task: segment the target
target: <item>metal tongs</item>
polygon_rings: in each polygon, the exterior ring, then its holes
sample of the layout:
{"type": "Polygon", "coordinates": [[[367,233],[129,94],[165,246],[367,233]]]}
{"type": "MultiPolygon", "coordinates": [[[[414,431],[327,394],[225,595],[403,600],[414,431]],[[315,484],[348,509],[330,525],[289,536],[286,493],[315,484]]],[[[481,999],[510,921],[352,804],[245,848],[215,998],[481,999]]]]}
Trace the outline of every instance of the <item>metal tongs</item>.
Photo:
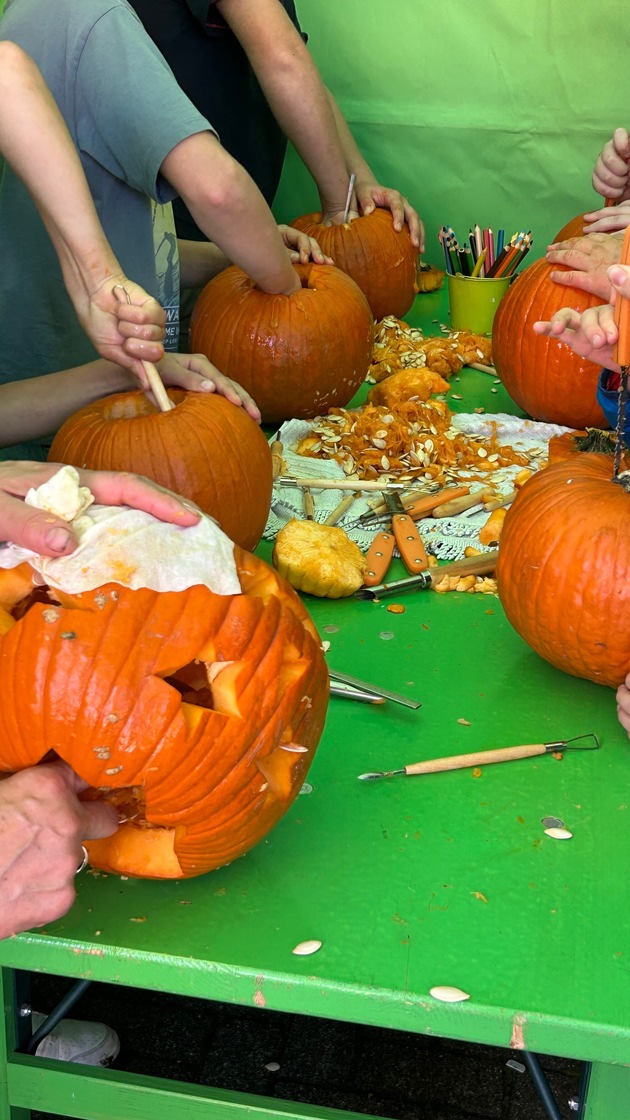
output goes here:
{"type": "Polygon", "coordinates": [[[333,669],[329,669],[329,674],[331,679],[330,688],[331,695],[374,704],[382,704],[387,700],[415,710],[422,706],[420,702],[389,690],[351,676],[333,669]]]}

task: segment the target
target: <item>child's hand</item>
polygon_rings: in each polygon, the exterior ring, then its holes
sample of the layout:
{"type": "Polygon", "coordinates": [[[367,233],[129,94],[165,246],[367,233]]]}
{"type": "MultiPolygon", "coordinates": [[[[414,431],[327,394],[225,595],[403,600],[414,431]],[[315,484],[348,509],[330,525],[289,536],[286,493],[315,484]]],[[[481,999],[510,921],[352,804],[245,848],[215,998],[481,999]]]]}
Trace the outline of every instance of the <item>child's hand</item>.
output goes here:
{"type": "Polygon", "coordinates": [[[630,165],[630,139],[626,128],[618,128],[602,150],[596,162],[592,178],[592,183],[595,190],[605,198],[625,199],[630,197],[629,183],[630,165]]]}
{"type": "Polygon", "coordinates": [[[578,238],[572,238],[547,246],[546,260],[551,264],[563,265],[570,270],[554,271],[550,274],[553,281],[561,285],[586,291],[601,298],[607,303],[611,300],[612,290],[606,269],[622,260],[623,234],[591,233],[578,238]]]}
{"type": "Polygon", "coordinates": [[[157,366],[165,385],[175,386],[190,391],[205,393],[218,393],[236,406],[242,406],[245,410],[258,424],[261,420],[261,414],[253,399],[242,386],[222,373],[202,354],[185,354],[168,352],[157,366]]]}
{"type": "Polygon", "coordinates": [[[163,358],[164,351],[162,343],[165,332],[165,314],[163,308],[139,286],[122,274],[111,277],[95,291],[86,294],[79,300],[75,300],[78,319],[100,355],[126,369],[139,379],[144,377],[141,360],[156,362],[163,358]]]}
{"type": "Polygon", "coordinates": [[[278,228],[289,253],[291,260],[305,265],[310,260],[317,264],[333,264],[332,259],[323,253],[317,241],[305,233],[285,224],[279,224],[278,228]]]}
{"type": "Polygon", "coordinates": [[[618,687],[616,696],[617,702],[617,710],[619,721],[630,737],[630,673],[626,678],[624,683],[618,687]]]}
{"type": "Polygon", "coordinates": [[[384,187],[374,180],[357,177],[355,185],[355,191],[359,207],[360,213],[364,215],[371,213],[377,208],[389,209],[392,213],[394,230],[401,231],[405,221],[408,225],[412,243],[422,254],[425,250],[425,230],[421,219],[416,211],[405,197],[396,189],[384,187]]]}
{"type": "Polygon", "coordinates": [[[607,368],[620,368],[612,363],[612,348],[618,337],[618,331],[613,319],[614,311],[610,304],[588,309],[581,314],[570,308],[564,308],[554,314],[550,321],[539,321],[533,324],[534,333],[556,339],[570,346],[579,356],[607,368]]]}

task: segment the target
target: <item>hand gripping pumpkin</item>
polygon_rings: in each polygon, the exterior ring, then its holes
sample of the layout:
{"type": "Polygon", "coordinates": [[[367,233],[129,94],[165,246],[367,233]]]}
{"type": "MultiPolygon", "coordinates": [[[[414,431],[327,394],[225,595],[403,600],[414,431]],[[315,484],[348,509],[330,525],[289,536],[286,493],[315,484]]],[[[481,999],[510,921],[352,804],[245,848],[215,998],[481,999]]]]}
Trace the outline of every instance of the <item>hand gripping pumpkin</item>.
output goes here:
{"type": "Polygon", "coordinates": [[[498,593],[508,619],[519,635],[542,657],[564,672],[605,685],[618,686],[630,669],[630,495],[619,482],[612,482],[612,456],[585,453],[556,463],[535,474],[521,489],[506,516],[500,544],[497,571],[498,593]]]}
{"type": "Polygon", "coordinates": [[[235,265],[223,271],[204,288],[195,306],[191,322],[191,348],[206,355],[221,371],[240,383],[256,399],[264,422],[277,423],[290,418],[309,418],[326,413],[331,407],[347,405],[365,378],[371,361],[374,329],[371,311],[361,291],[349,277],[332,265],[295,265],[303,288],[290,296],[270,295],[257,289],[251,279],[235,265]]]}
{"type": "Polygon", "coordinates": [[[549,321],[555,312],[568,305],[580,313],[602,302],[600,298],[579,290],[561,286],[550,279],[551,270],[563,270],[562,266],[552,266],[542,258],[524,270],[501,300],[494,320],[492,336],[492,351],[495,367],[511,398],[534,419],[578,428],[607,426],[605,417],[596,400],[596,388],[600,370],[597,365],[578,356],[571,348],[555,339],[535,334],[532,325],[538,320],[549,321]]]}
{"type": "Polygon", "coordinates": [[[418,250],[412,244],[407,224],[399,233],[394,229],[391,211],[377,207],[373,212],[342,225],[323,225],[321,213],[311,213],[295,219],[291,225],[317,240],[323,252],[331,257],[337,267],[352,277],[366,296],[375,320],[391,315],[401,319],[411,308],[417,289],[418,250]]]}
{"type": "Polygon", "coordinates": [[[272,460],[267,440],[258,426],[242,407],[235,406],[217,394],[200,394],[169,388],[168,395],[177,407],[167,412],[159,412],[141,391],[113,395],[96,401],[77,412],[64,423],[54,440],[49,455],[50,461],[67,463],[81,468],[132,471],[190,499],[218,521],[224,533],[243,548],[253,549],[260,541],[269,512],[272,492],[272,460]]]}
{"type": "Polygon", "coordinates": [[[234,556],[243,594],[219,595],[200,585],[176,592],[139,591],[111,583],[79,595],[33,587],[32,571],[26,563],[0,575],[0,771],[14,771],[38,763],[52,751],[68,762],[93,788],[95,794],[116,804],[124,822],[114,836],[87,844],[91,865],[108,871],[146,878],[189,878],[230,862],[256,844],[279,820],[300,790],[323,728],[328,696],[327,672],[317,633],[296,594],[267,564],[237,548],[234,556]]]}

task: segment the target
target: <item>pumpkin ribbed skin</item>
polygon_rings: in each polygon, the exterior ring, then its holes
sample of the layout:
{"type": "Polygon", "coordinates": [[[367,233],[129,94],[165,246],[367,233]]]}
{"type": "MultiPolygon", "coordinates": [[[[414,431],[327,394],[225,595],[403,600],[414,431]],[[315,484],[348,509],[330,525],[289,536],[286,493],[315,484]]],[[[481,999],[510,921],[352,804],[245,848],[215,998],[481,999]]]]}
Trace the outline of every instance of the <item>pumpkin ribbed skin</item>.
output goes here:
{"type": "Polygon", "coordinates": [[[552,465],[533,476],[520,491],[506,517],[500,544],[497,575],[499,597],[513,629],[544,659],[569,674],[616,688],[630,669],[630,495],[618,484],[612,482],[612,456],[583,454],[552,465]]]}
{"type": "Polygon", "coordinates": [[[495,367],[509,394],[522,409],[535,419],[576,428],[595,427],[606,428],[607,422],[596,400],[596,390],[600,367],[580,357],[566,345],[533,332],[533,323],[539,320],[548,321],[561,307],[571,307],[580,312],[602,303],[600,298],[581,291],[554,283],[550,278],[551,269],[562,269],[541,259],[525,269],[501,300],[494,321],[492,336],[492,350],[495,367]]]}
{"type": "Polygon", "coordinates": [[[352,277],[364,293],[376,320],[392,315],[401,318],[409,311],[417,291],[416,287],[418,251],[412,244],[407,225],[400,232],[394,231],[391,211],[377,207],[371,214],[359,217],[344,225],[325,226],[321,224],[321,211],[305,215],[294,220],[291,225],[317,240],[323,252],[332,258],[336,266],[352,277]]]}
{"type": "Polygon", "coordinates": [[[169,390],[168,395],[177,407],[169,412],[158,412],[142,392],[118,394],[101,399],[77,412],[64,423],[54,440],[49,455],[49,460],[92,469],[134,471],[192,500],[219,522],[224,533],[243,548],[253,549],[260,541],[269,512],[272,492],[272,465],[270,449],[263,433],[243,408],[235,406],[217,394],[187,393],[181,390],[169,390]]]}
{"type": "MultiPolygon", "coordinates": [[[[583,236],[586,223],[584,219],[584,214],[580,213],[569,221],[566,225],[561,228],[553,239],[553,243],[561,242],[560,241],[583,236]]],[[[597,209],[596,204],[592,209],[597,209]]]]}
{"type": "MultiPolygon", "coordinates": [[[[323,729],[328,697],[328,676],[319,638],[296,593],[264,562],[236,548],[235,556],[242,589],[241,595],[220,596],[199,585],[178,593],[131,590],[112,584],[78,596],[55,592],[61,604],[21,601],[22,615],[0,639],[0,771],[14,771],[36,764],[52,749],[128,819],[113,837],[88,843],[91,865],[109,871],[149,878],[189,878],[230,862],[256,844],[277,822],[298,794],[323,729]]],[[[7,590],[21,596],[19,581],[12,579],[7,590]]],[[[4,572],[0,572],[0,603],[3,597],[4,572]]]]}
{"type": "Polygon", "coordinates": [[[223,271],[205,287],[196,304],[191,321],[191,348],[206,355],[221,371],[242,384],[258,403],[264,422],[277,423],[290,418],[310,418],[327,412],[330,407],[347,405],[364,380],[370,364],[373,342],[373,320],[367,301],[355,283],[336,267],[310,264],[295,266],[302,282],[302,291],[288,296],[272,296],[257,289],[244,272],[234,266],[223,271]]]}

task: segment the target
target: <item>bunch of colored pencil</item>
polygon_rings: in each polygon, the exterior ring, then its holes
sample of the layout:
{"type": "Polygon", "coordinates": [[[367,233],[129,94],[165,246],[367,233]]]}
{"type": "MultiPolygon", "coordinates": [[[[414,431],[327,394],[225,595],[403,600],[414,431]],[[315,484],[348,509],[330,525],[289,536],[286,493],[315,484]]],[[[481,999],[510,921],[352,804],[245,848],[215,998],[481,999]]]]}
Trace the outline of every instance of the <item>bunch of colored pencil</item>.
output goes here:
{"type": "Polygon", "coordinates": [[[496,240],[491,227],[481,229],[478,224],[469,230],[469,242],[460,245],[451,226],[441,226],[438,236],[443,250],[447,273],[482,278],[495,278],[513,275],[516,269],[528,252],[533,242],[531,231],[515,233],[506,245],[504,229],[498,229],[496,240]]]}

